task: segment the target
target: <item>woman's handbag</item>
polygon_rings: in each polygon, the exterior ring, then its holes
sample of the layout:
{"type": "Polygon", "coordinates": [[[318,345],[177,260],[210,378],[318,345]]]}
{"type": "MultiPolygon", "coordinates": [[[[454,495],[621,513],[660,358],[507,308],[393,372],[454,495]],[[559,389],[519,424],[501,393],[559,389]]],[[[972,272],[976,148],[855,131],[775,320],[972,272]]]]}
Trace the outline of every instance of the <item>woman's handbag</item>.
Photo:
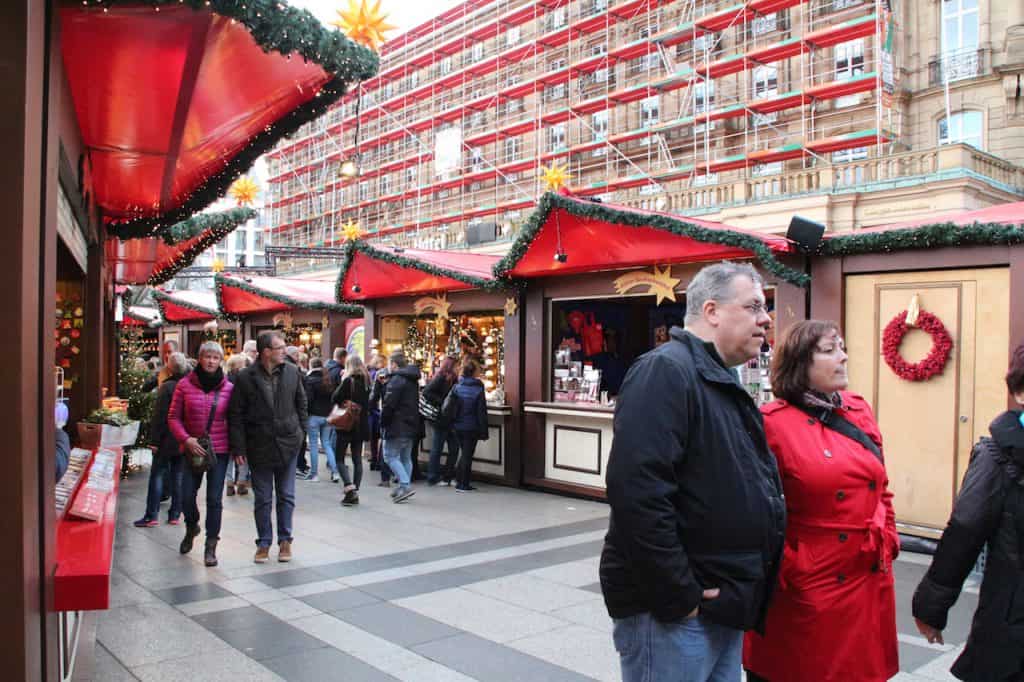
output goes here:
{"type": "Polygon", "coordinates": [[[440,408],[440,418],[449,424],[455,419],[458,407],[459,398],[456,394],[456,388],[457,384],[454,384],[446,396],[440,408]]]}
{"type": "Polygon", "coordinates": [[[216,466],[217,460],[217,456],[212,445],[210,434],[220,393],[219,387],[214,396],[204,435],[198,437],[197,442],[203,451],[203,455],[190,454],[189,461],[191,468],[197,472],[204,472],[212,470],[216,466]]]}
{"type": "Polygon", "coordinates": [[[441,406],[434,403],[422,392],[419,395],[419,414],[426,420],[432,422],[436,422],[440,414],[440,408],[441,406]]]}
{"type": "Polygon", "coordinates": [[[327,418],[327,423],[334,427],[339,431],[348,432],[353,430],[358,425],[362,410],[360,405],[350,400],[345,400],[341,406],[334,405],[330,414],[327,418]]]}

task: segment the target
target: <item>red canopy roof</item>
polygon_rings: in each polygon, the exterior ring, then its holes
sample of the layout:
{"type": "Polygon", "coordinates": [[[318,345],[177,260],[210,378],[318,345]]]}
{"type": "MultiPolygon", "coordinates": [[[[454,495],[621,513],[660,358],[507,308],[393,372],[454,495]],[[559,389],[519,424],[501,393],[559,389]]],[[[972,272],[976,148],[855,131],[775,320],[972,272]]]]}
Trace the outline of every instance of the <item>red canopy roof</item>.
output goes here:
{"type": "MultiPolygon", "coordinates": [[[[1010,202],[979,209],[942,213],[929,218],[873,227],[855,231],[859,233],[869,231],[884,231],[911,228],[937,224],[951,224],[961,226],[968,226],[976,223],[985,224],[1024,225],[1024,202],[1010,202]]],[[[830,238],[843,236],[843,233],[834,233],[826,236],[830,238]]]]}
{"type": "Polygon", "coordinates": [[[169,280],[178,270],[191,264],[194,258],[229,232],[231,230],[209,230],[201,234],[173,245],[169,245],[159,238],[155,237],[125,240],[110,238],[105,243],[107,264],[113,269],[115,282],[131,284],[160,284],[169,280]]]}
{"type": "Polygon", "coordinates": [[[220,316],[215,295],[211,292],[206,292],[186,290],[169,292],[159,289],[154,289],[154,296],[164,320],[171,323],[201,322],[210,320],[220,316]]]}
{"type": "Polygon", "coordinates": [[[312,15],[277,2],[251,17],[243,4],[237,7],[222,2],[195,9],[186,4],[161,3],[159,7],[127,2],[97,3],[66,3],[60,8],[62,53],[79,126],[87,152],[95,198],[108,221],[131,221],[149,227],[182,219],[206,206],[280,138],[321,113],[345,91],[347,83],[374,74],[378,57],[318,23],[312,15]]]}
{"type": "Polygon", "coordinates": [[[220,310],[231,315],[244,315],[263,312],[275,312],[296,309],[326,310],[362,316],[362,307],[336,303],[334,276],[308,280],[273,277],[243,277],[219,273],[215,278],[217,302],[220,310]]]}
{"type": "Polygon", "coordinates": [[[149,326],[151,322],[156,322],[160,321],[160,314],[159,310],[153,308],[141,306],[131,306],[125,310],[120,324],[124,327],[134,327],[149,326]]]}
{"type": "Polygon", "coordinates": [[[351,300],[358,301],[406,295],[414,295],[445,291],[458,291],[501,286],[493,274],[493,266],[501,259],[495,256],[462,252],[372,247],[362,242],[350,242],[347,246],[349,253],[342,265],[337,282],[336,300],[351,300]]]}
{"type": "MultiPolygon", "coordinates": [[[[494,271],[508,276],[525,278],[621,269],[659,264],[709,261],[734,258],[760,258],[767,267],[788,270],[774,259],[771,252],[790,253],[790,244],[785,239],[695,218],[588,201],[562,195],[546,194],[506,256],[494,271]],[[564,261],[555,258],[558,253],[564,254],[564,261]]],[[[797,279],[800,273],[793,272],[792,276],[797,279]]]]}

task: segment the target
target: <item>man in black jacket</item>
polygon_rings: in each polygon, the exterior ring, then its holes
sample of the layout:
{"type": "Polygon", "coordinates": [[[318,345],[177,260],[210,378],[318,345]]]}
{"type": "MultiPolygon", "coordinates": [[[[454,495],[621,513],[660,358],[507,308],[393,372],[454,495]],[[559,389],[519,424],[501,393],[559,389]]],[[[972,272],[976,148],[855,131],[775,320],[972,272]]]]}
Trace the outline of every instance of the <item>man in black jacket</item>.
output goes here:
{"type": "Polygon", "coordinates": [[[384,457],[392,472],[399,482],[399,487],[391,493],[394,502],[403,502],[415,493],[410,486],[412,471],[412,453],[420,434],[419,396],[420,367],[408,363],[403,351],[395,351],[390,357],[381,411],[381,419],[384,457]]]}
{"type": "Polygon", "coordinates": [[[672,327],[669,342],[640,357],[627,374],[618,397],[607,479],[611,518],[599,569],[605,604],[614,621],[614,644],[620,654],[623,681],[681,679],[699,682],[740,682],[743,631],[760,626],[776,576],[784,537],[785,507],[778,470],[766,443],[760,411],[730,368],[756,357],[770,327],[761,276],[748,264],[720,263],[702,268],[687,288],[686,328],[672,327]]]}
{"type": "Polygon", "coordinates": [[[246,458],[250,467],[254,497],[254,513],[258,536],[255,563],[267,563],[273,538],[271,511],[276,490],[277,533],[279,546],[278,561],[285,562],[291,561],[292,519],[295,503],[295,471],[299,449],[304,441],[307,419],[307,401],[300,372],[295,366],[284,362],[286,344],[279,332],[263,331],[257,338],[259,361],[239,372],[231,398],[229,415],[231,454],[246,458]]]}

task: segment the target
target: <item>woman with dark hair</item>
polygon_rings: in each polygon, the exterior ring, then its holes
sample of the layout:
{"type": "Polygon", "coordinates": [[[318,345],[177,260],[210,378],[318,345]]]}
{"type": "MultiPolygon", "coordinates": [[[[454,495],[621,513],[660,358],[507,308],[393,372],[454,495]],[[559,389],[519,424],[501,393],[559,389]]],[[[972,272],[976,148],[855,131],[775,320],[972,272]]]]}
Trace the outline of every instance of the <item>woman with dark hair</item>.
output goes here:
{"type": "MultiPolygon", "coordinates": [[[[459,451],[459,442],[454,427],[438,412],[438,418],[430,421],[433,433],[427,476],[428,485],[435,485],[443,479],[446,485],[450,485],[454,476],[454,467],[459,451]],[[448,452],[443,472],[440,465],[442,449],[447,442],[448,452]]],[[[457,360],[454,356],[446,356],[441,362],[437,372],[423,390],[423,399],[439,409],[458,380],[458,375],[456,370],[457,360]]]]}
{"type": "Polygon", "coordinates": [[[347,358],[341,383],[335,391],[331,399],[334,405],[343,406],[348,400],[360,406],[360,415],[358,421],[350,431],[335,430],[338,462],[344,485],[344,496],[341,502],[342,506],[353,506],[359,503],[358,493],[362,478],[362,456],[363,444],[370,438],[369,413],[369,398],[371,387],[370,376],[360,356],[351,353],[347,358]],[[349,477],[348,467],[345,463],[345,452],[350,449],[353,468],[353,478],[349,477]]]}
{"type": "Polygon", "coordinates": [[[750,682],[769,680],[773,682],[870,682],[886,680],[899,673],[892,561],[900,549],[879,430],[869,404],[860,396],[847,391],[847,353],[837,324],[810,319],[791,326],[774,352],[771,385],[778,399],[762,407],[767,441],[776,458],[783,485],[788,518],[781,570],[762,633],[747,633],[743,658],[750,682]]]}
{"type": "Polygon", "coordinates": [[[457,402],[453,426],[459,438],[460,453],[457,465],[456,492],[468,492],[476,489],[471,484],[472,461],[478,441],[489,439],[487,410],[484,385],[477,376],[479,372],[479,365],[474,359],[468,359],[463,362],[462,375],[454,389],[457,402]]]}
{"type": "MultiPolygon", "coordinates": [[[[964,581],[975,565],[983,547],[988,546],[978,606],[964,650],[950,670],[957,678],[971,682],[993,681],[1024,682],[1024,415],[1019,408],[1003,412],[990,424],[989,436],[982,436],[972,450],[969,465],[951,515],[929,569],[914,593],[912,611],[919,631],[931,643],[943,644],[942,630],[946,627],[948,611],[959,597],[964,581]]],[[[1005,382],[1016,405],[1024,405],[1024,347],[1024,343],[1014,350],[1005,382]]]]}

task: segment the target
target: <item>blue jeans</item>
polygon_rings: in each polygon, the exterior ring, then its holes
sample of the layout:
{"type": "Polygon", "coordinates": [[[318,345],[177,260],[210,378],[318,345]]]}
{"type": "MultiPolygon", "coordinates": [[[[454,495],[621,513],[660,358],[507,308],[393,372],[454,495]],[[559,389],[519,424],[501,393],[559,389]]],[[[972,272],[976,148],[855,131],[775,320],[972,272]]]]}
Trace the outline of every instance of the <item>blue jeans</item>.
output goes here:
{"type": "Polygon", "coordinates": [[[310,475],[315,476],[318,472],[318,463],[319,443],[323,444],[328,466],[332,474],[338,471],[335,455],[335,428],[327,423],[327,417],[317,416],[309,416],[307,424],[307,431],[309,446],[310,475]]]}
{"type": "Polygon", "coordinates": [[[414,438],[385,438],[383,443],[384,457],[393,475],[398,479],[400,486],[409,487],[412,470],[412,452],[415,442],[414,438]]]}
{"type": "Polygon", "coordinates": [[[236,482],[246,482],[250,479],[250,475],[247,464],[236,465],[233,457],[229,459],[226,477],[225,481],[229,483],[236,482]]]}
{"type": "Polygon", "coordinates": [[[740,682],[743,635],[742,631],[713,623],[700,615],[677,622],[660,622],[647,612],[630,617],[614,620],[613,637],[615,647],[619,654],[623,682],[643,682],[661,680],[671,680],[675,682],[740,682]]]}
{"type": "Polygon", "coordinates": [[[433,435],[429,459],[427,479],[429,483],[436,483],[443,478],[449,482],[454,476],[454,470],[459,452],[459,440],[453,428],[449,427],[439,427],[435,422],[432,426],[433,435]],[[447,456],[443,471],[441,467],[441,452],[447,442],[447,456]]]}
{"type": "Polygon", "coordinates": [[[205,524],[206,536],[208,540],[218,539],[221,526],[223,491],[228,459],[228,455],[217,455],[217,466],[205,472],[196,472],[183,460],[181,465],[188,469],[183,473],[181,486],[184,503],[184,512],[186,523],[190,526],[198,526],[200,517],[197,501],[198,490],[206,476],[206,520],[205,524]]]}
{"type": "Polygon", "coordinates": [[[154,454],[149,477],[145,518],[149,520],[158,520],[160,503],[163,493],[165,475],[169,472],[171,484],[171,502],[168,516],[169,520],[179,519],[182,512],[182,470],[183,456],[166,457],[154,454]]]}
{"type": "Polygon", "coordinates": [[[292,520],[295,504],[295,475],[298,457],[293,455],[282,467],[262,467],[250,466],[252,485],[254,496],[254,514],[258,537],[255,543],[260,547],[269,547],[273,540],[273,528],[271,514],[276,491],[277,542],[292,541],[292,520]]]}

